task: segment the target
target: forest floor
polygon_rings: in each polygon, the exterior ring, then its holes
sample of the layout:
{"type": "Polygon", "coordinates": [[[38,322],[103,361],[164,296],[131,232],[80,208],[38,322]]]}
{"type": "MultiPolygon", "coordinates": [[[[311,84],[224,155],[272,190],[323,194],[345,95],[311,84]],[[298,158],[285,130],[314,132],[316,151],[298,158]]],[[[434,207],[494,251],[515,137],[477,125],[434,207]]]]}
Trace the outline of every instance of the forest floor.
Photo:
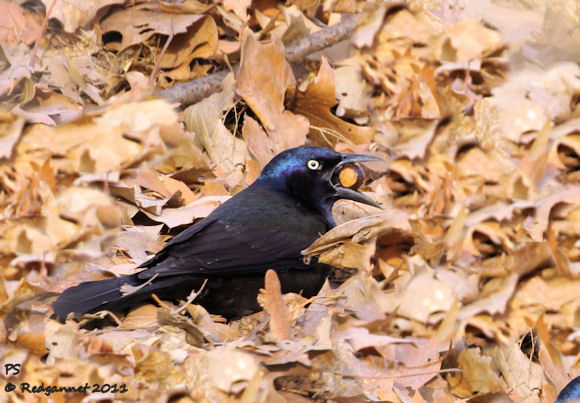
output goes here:
{"type": "Polygon", "coordinates": [[[449,402],[458,400],[552,402],[560,389],[580,371],[580,66],[580,8],[574,0],[382,1],[328,0],[322,1],[230,0],[169,2],[106,0],[0,0],[0,353],[2,400],[24,402],[50,398],[57,402],[93,400],[270,402],[337,401],[449,402]],[[371,153],[386,161],[366,164],[367,180],[360,189],[384,206],[383,210],[343,201],[335,205],[338,225],[307,250],[335,267],[343,283],[336,289],[326,284],[314,301],[268,288],[259,298],[286,301],[231,324],[192,303],[154,300],[125,314],[98,312],[113,324],[91,330],[71,318],[63,324],[51,318],[54,295],[79,282],[127,274],[161,248],[164,242],[254,181],[264,165],[279,151],[307,143],[345,152],[371,153]]]}

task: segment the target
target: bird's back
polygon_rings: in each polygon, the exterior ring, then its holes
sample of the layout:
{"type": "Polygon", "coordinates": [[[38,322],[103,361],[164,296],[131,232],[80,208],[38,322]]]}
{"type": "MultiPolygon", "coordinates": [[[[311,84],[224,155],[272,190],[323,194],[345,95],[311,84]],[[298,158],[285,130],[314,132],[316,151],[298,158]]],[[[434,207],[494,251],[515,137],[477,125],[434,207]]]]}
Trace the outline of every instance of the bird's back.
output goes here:
{"type": "Polygon", "coordinates": [[[141,266],[149,268],[139,274],[139,278],[146,279],[156,276],[187,274],[191,275],[216,276],[263,274],[269,268],[280,270],[307,268],[302,262],[301,251],[306,248],[318,237],[327,230],[327,225],[322,217],[314,211],[307,209],[282,193],[253,185],[230,199],[201,222],[187,229],[174,238],[153,258],[141,266]]]}
{"type": "Polygon", "coordinates": [[[269,268],[277,271],[283,286],[281,291],[300,293],[307,297],[316,295],[331,268],[315,262],[306,265],[300,252],[327,230],[327,224],[319,214],[300,205],[292,199],[276,191],[257,186],[248,188],[230,199],[201,222],[181,233],[171,241],[152,259],[141,266],[149,268],[137,275],[142,281],[157,277],[162,278],[181,277],[180,283],[165,296],[184,295],[183,290],[200,289],[201,279],[208,280],[195,302],[204,306],[211,312],[233,319],[241,317],[259,310],[256,298],[259,289],[264,287],[264,274],[269,268]]]}

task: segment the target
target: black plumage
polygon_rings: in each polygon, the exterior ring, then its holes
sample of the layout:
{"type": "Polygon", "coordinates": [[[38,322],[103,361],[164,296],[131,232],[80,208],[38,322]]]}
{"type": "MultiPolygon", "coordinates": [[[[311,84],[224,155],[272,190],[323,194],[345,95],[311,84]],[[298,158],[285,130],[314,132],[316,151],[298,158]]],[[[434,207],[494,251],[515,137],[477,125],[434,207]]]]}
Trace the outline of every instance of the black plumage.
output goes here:
{"type": "Polygon", "coordinates": [[[143,270],[128,276],[99,281],[85,282],[65,290],[52,305],[56,316],[64,318],[70,313],[76,315],[103,310],[119,311],[147,301],[153,292],[162,299],[183,299],[193,290],[198,290],[208,280],[195,302],[202,305],[210,312],[234,319],[258,311],[257,294],[264,284],[264,273],[269,269],[277,270],[284,292],[296,292],[308,297],[317,294],[328,274],[330,267],[313,261],[305,263],[301,252],[320,236],[335,225],[331,212],[333,203],[339,199],[349,199],[377,206],[376,202],[353,189],[342,187],[338,180],[339,170],[347,164],[378,159],[367,155],[339,153],[321,147],[298,147],[279,154],[265,167],[261,175],[253,184],[230,199],[197,224],[191,226],[170,241],[152,258],[140,266],[143,270]]]}
{"type": "Polygon", "coordinates": [[[554,403],[576,402],[580,401],[580,376],[576,377],[567,384],[558,395],[554,403]]]}

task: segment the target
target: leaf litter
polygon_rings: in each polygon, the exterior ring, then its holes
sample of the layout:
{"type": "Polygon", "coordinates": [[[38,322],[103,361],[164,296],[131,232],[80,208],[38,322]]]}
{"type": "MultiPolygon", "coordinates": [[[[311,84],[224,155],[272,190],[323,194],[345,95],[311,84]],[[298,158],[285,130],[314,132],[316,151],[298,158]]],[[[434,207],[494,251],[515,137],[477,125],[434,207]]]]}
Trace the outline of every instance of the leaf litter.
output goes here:
{"type": "MultiPolygon", "coordinates": [[[[295,2],[204,2],[194,0],[178,3],[0,2],[0,118],[0,262],[1,363],[22,364],[21,374],[1,374],[6,381],[44,385],[126,384],[126,393],[104,391],[97,397],[117,400],[242,401],[455,401],[459,400],[549,402],[569,380],[580,374],[577,324],[580,307],[580,123],[577,19],[570,2],[446,2],[295,2]],[[308,300],[297,294],[281,295],[276,273],[266,273],[264,291],[257,297],[265,310],[230,324],[195,304],[194,294],[178,303],[156,300],[123,314],[104,312],[60,324],[50,317],[53,294],[79,282],[126,274],[157,251],[165,241],[253,182],[259,171],[278,151],[305,144],[324,145],[342,152],[369,152],[388,161],[365,166],[368,181],[360,189],[383,205],[383,212],[344,201],[335,205],[338,225],[303,252],[338,268],[316,297],[308,300]],[[194,104],[177,106],[155,95],[155,91],[214,74],[222,74],[218,89],[194,104]],[[316,43],[329,27],[340,34],[340,42],[316,43]],[[287,50],[305,52],[309,58],[298,64],[286,61],[287,50]],[[357,13],[357,28],[349,32],[346,13],[357,13]],[[93,319],[108,320],[103,328],[84,327],[93,319]]],[[[33,401],[37,397],[17,390],[8,395],[9,401],[33,401]]],[[[87,394],[66,392],[51,395],[58,400],[82,400],[87,394]]]]}

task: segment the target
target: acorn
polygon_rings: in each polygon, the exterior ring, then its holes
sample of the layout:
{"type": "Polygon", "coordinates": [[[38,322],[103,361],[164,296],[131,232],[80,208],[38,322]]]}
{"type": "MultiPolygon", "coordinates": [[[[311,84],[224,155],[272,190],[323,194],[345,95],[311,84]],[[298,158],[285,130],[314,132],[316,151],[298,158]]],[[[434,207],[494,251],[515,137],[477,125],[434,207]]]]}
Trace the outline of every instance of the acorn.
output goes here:
{"type": "Polygon", "coordinates": [[[364,173],[362,168],[360,166],[352,164],[343,166],[338,175],[338,181],[341,186],[347,188],[356,190],[362,185],[364,177],[364,173]]]}

